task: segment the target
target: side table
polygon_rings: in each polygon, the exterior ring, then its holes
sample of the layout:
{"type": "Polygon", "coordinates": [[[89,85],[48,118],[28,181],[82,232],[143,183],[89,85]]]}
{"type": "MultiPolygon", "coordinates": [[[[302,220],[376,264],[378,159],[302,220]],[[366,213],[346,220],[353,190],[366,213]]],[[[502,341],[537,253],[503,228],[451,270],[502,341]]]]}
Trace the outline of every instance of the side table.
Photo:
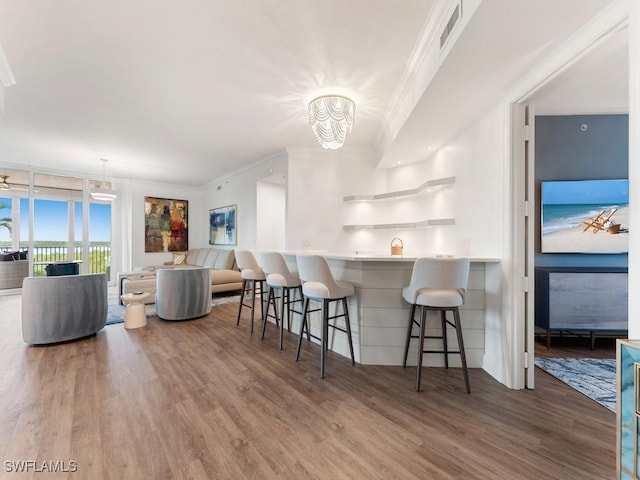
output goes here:
{"type": "Polygon", "coordinates": [[[144,292],[142,293],[129,293],[121,295],[121,299],[126,305],[124,328],[127,329],[133,329],[145,326],[147,324],[144,300],[150,296],[150,292],[144,292]]]}

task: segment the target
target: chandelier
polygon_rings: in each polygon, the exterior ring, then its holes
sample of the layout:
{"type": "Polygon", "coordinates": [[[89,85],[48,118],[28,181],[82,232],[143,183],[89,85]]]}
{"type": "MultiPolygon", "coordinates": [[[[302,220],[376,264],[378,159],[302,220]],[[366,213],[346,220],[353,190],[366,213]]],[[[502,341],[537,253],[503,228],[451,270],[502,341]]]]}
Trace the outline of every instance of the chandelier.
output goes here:
{"type": "Polygon", "coordinates": [[[324,95],[316,98],[309,103],[309,122],[319,144],[326,149],[338,149],[343,146],[347,135],[351,130],[354,122],[355,112],[355,105],[353,101],[347,97],[335,95],[324,95]]]}

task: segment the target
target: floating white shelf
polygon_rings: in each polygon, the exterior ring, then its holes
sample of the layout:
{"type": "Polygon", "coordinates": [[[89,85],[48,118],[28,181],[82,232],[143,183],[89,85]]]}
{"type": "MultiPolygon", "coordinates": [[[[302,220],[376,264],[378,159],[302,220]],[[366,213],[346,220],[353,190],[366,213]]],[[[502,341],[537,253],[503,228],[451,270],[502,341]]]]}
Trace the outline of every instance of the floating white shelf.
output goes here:
{"type": "Polygon", "coordinates": [[[431,189],[442,186],[454,184],[455,182],[455,176],[449,176],[451,177],[446,177],[430,180],[415,188],[404,190],[395,191],[371,195],[352,195],[343,197],[343,201],[347,202],[366,201],[393,200],[405,198],[413,196],[417,196],[430,193],[431,189]]]}
{"type": "Polygon", "coordinates": [[[345,225],[343,226],[343,230],[351,231],[360,230],[398,229],[414,229],[443,226],[455,225],[455,218],[443,218],[441,219],[431,219],[415,222],[394,223],[386,224],[367,224],[345,225]]]}

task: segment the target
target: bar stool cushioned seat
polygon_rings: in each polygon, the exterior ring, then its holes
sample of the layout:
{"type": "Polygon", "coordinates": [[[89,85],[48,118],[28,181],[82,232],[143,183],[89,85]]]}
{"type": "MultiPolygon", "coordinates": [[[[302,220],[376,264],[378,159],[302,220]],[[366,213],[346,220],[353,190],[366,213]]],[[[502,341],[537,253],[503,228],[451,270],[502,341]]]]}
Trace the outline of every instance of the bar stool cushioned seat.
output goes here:
{"type": "Polygon", "coordinates": [[[406,367],[410,339],[419,338],[416,378],[416,392],[420,390],[423,353],[439,353],[444,354],[445,368],[448,368],[448,354],[460,354],[466,390],[470,394],[470,388],[459,311],[459,307],[464,304],[466,293],[469,271],[469,260],[465,258],[420,258],[414,263],[410,285],[403,289],[402,296],[411,306],[404,355],[403,367],[406,367]],[[426,314],[428,310],[440,311],[442,336],[425,336],[426,322],[426,314]],[[447,325],[451,325],[456,331],[459,351],[449,351],[447,340],[447,325]],[[424,338],[442,339],[443,350],[424,350],[424,338]],[[415,313],[417,306],[421,306],[421,314],[419,322],[415,320],[415,313]],[[419,328],[419,335],[412,336],[412,326],[416,324],[419,328]],[[452,311],[454,319],[453,323],[446,318],[446,311],[452,311]]]}
{"type": "Polygon", "coordinates": [[[184,320],[197,318],[207,315],[211,310],[211,300],[212,294],[210,276],[210,268],[206,267],[162,269],[157,271],[156,282],[156,310],[158,317],[164,320],[184,320]]]}
{"type": "Polygon", "coordinates": [[[289,332],[291,329],[291,314],[294,310],[291,309],[291,305],[302,300],[302,286],[300,278],[298,274],[290,271],[285,258],[283,254],[279,252],[263,252],[261,255],[263,270],[266,276],[266,282],[269,289],[267,300],[267,306],[263,316],[262,339],[264,337],[269,309],[270,305],[273,304],[275,322],[279,327],[280,332],[279,337],[279,347],[282,351],[283,345],[284,318],[286,312],[287,323],[289,332]],[[276,291],[279,291],[280,307],[280,314],[278,314],[278,309],[276,303],[276,291]],[[299,293],[299,299],[295,300],[295,294],[297,290],[299,293]]]}
{"type": "Polygon", "coordinates": [[[347,298],[354,295],[355,291],[354,286],[350,283],[335,280],[324,257],[317,255],[297,255],[298,272],[303,283],[302,288],[304,297],[303,308],[303,320],[301,324],[296,356],[298,362],[305,326],[307,331],[307,337],[311,336],[307,319],[309,311],[309,300],[314,300],[321,303],[322,324],[320,338],[321,345],[320,352],[320,376],[324,379],[325,369],[325,352],[328,348],[328,328],[331,327],[347,334],[351,357],[352,365],[355,365],[355,361],[350,321],[349,316],[347,298]],[[330,302],[341,302],[343,311],[342,315],[329,316],[329,306],[330,302]],[[345,328],[338,327],[335,323],[330,325],[329,320],[334,320],[343,316],[345,320],[345,328]]]}
{"type": "Polygon", "coordinates": [[[31,344],[49,344],[77,339],[94,334],[106,325],[108,300],[106,273],[44,277],[27,277],[22,280],[22,335],[25,342],[31,344]]]}

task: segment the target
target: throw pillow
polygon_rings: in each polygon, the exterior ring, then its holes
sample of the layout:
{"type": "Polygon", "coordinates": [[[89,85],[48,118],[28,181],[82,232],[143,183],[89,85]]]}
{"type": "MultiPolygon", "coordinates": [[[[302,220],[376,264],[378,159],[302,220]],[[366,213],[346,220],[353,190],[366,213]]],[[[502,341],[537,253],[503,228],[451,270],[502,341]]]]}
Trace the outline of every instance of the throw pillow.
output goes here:
{"type": "Polygon", "coordinates": [[[173,253],[173,261],[174,265],[180,265],[185,263],[186,255],[183,253],[173,253]]]}

